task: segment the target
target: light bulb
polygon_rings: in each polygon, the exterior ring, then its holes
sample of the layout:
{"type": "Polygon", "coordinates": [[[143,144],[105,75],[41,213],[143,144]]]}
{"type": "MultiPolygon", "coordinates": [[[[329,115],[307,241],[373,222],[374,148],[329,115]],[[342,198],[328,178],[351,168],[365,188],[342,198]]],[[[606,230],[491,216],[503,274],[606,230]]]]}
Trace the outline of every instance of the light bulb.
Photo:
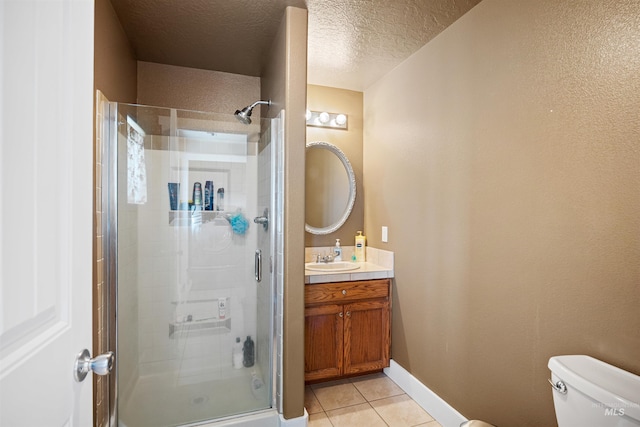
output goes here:
{"type": "Polygon", "coordinates": [[[306,120],[307,121],[311,119],[312,115],[311,111],[307,109],[306,112],[305,116],[306,120]]]}
{"type": "Polygon", "coordinates": [[[329,114],[326,112],[322,112],[319,116],[319,121],[323,124],[325,124],[329,122],[330,118],[329,114]]]}
{"type": "Polygon", "coordinates": [[[335,119],[336,124],[341,126],[345,124],[347,120],[347,116],[343,114],[338,114],[335,119]]]}

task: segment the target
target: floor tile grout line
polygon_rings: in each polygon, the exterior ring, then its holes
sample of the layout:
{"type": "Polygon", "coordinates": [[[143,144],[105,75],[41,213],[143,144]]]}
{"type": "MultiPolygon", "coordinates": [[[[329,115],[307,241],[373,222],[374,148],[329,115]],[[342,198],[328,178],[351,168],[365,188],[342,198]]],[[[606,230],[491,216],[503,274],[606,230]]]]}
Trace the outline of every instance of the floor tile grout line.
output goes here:
{"type": "MultiPolygon", "coordinates": [[[[418,406],[420,410],[421,410],[431,418],[430,422],[426,420],[426,424],[435,423],[437,422],[433,416],[427,411],[419,405],[418,406]]],[[[400,395],[390,396],[391,397],[396,397],[404,395],[409,399],[409,401],[413,402],[417,404],[418,403],[405,393],[404,393],[400,395]]],[[[381,419],[382,418],[386,423],[386,421],[383,417],[383,415],[378,412],[375,406],[371,405],[373,409],[377,412],[381,419]]],[[[421,425],[425,423],[419,423],[408,427],[416,427],[421,425]]],[[[377,399],[373,402],[386,399],[388,398],[381,398],[383,399],[377,399]]],[[[429,427],[428,425],[425,427],[429,427]]]]}
{"type": "Polygon", "coordinates": [[[375,402],[395,397],[403,396],[404,395],[408,397],[409,399],[414,400],[404,392],[399,394],[387,396],[375,399],[367,400],[369,402],[375,402]]]}
{"type": "Polygon", "coordinates": [[[334,408],[324,412],[336,411],[348,408],[353,408],[353,407],[365,404],[369,405],[369,407],[373,409],[372,405],[368,402],[359,402],[361,403],[357,403],[348,405],[342,407],[334,408]]]}
{"type": "MultiPolygon", "coordinates": [[[[336,427],[335,426],[328,414],[328,412],[350,408],[367,403],[368,407],[374,410],[374,412],[385,425],[389,427],[390,425],[376,409],[371,403],[390,398],[401,396],[405,396],[410,400],[415,402],[405,391],[386,375],[375,374],[369,379],[383,378],[387,378],[400,389],[400,393],[372,399],[368,399],[358,387],[356,384],[360,382],[364,382],[365,377],[357,377],[346,380],[339,380],[334,384],[325,386],[329,388],[336,386],[350,384],[354,387],[357,392],[364,400],[364,402],[347,405],[327,410],[322,404],[316,393],[315,388],[310,385],[308,386],[318,404],[322,410],[321,412],[332,427],[336,427]]],[[[438,425],[436,421],[427,411],[423,411],[432,418],[431,420],[426,422],[426,426],[434,425],[434,426],[438,425]]],[[[412,427],[415,427],[422,424],[417,424],[412,427]]],[[[320,412],[315,413],[320,415],[320,412]]]]}
{"type": "Polygon", "coordinates": [[[327,420],[328,420],[332,427],[335,427],[333,423],[326,412],[323,412],[327,420]]]}
{"type": "MultiPolygon", "coordinates": [[[[376,414],[384,424],[388,427],[390,427],[390,425],[382,416],[368,401],[366,403],[368,404],[370,409],[373,409],[376,414]]],[[[364,403],[360,403],[360,404],[346,406],[342,408],[337,408],[333,410],[336,410],[343,409],[355,406],[361,405],[364,403]]],[[[334,425],[329,416],[325,411],[324,414],[325,416],[332,426],[334,426],[334,425]]]]}
{"type": "Polygon", "coordinates": [[[374,411],[387,427],[390,427],[389,423],[387,423],[387,420],[375,409],[377,408],[373,407],[374,406],[369,403],[370,406],[374,411]]]}
{"type": "MultiPolygon", "coordinates": [[[[338,384],[340,383],[330,386],[328,387],[330,387],[347,384],[351,384],[356,391],[362,398],[366,403],[370,403],[369,402],[362,394],[352,382],[346,382],[343,384],[338,384]]],[[[327,409],[322,404],[315,391],[311,386],[310,388],[311,390],[319,404],[326,413],[327,409]]],[[[330,410],[340,409],[362,404],[362,402],[358,403],[339,407],[331,409],[330,410]]]]}

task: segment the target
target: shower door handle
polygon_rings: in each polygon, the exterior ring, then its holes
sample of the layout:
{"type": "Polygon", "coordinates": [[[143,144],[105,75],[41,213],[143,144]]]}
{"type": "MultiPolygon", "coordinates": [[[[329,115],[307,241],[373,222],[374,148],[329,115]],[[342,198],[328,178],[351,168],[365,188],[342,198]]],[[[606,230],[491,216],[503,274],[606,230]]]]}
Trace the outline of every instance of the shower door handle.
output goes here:
{"type": "Polygon", "coordinates": [[[268,225],[269,221],[268,216],[269,216],[269,212],[268,208],[265,208],[262,216],[255,217],[253,221],[254,221],[254,223],[263,225],[264,231],[268,230],[268,225]]]}
{"type": "Polygon", "coordinates": [[[79,353],[76,358],[74,368],[74,376],[77,382],[82,382],[90,371],[98,375],[106,375],[111,372],[115,361],[115,354],[111,351],[98,356],[94,358],[91,358],[89,350],[85,349],[79,353]]]}
{"type": "Polygon", "coordinates": [[[255,274],[255,279],[257,282],[261,282],[262,276],[262,256],[261,251],[262,250],[258,249],[255,252],[255,266],[254,270],[255,274]]]}

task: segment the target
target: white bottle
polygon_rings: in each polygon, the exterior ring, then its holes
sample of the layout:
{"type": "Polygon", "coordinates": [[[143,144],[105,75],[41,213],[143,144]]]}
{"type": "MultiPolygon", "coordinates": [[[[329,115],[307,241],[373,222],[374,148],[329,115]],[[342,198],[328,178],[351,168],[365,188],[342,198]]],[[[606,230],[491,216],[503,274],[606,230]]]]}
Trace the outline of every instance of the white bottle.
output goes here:
{"type": "Polygon", "coordinates": [[[234,345],[232,351],[232,363],[234,369],[241,369],[243,366],[243,346],[240,337],[237,337],[234,345]]]}
{"type": "Polygon", "coordinates": [[[334,249],[334,261],[342,261],[342,249],[340,243],[340,239],[336,239],[336,243],[334,249]]]}
{"type": "Polygon", "coordinates": [[[226,318],[227,299],[226,297],[222,297],[218,299],[218,319],[222,320],[226,318]]]}
{"type": "Polygon", "coordinates": [[[355,246],[354,253],[357,262],[365,262],[366,253],[365,249],[366,243],[366,237],[362,233],[362,231],[358,231],[355,240],[355,246]]]}

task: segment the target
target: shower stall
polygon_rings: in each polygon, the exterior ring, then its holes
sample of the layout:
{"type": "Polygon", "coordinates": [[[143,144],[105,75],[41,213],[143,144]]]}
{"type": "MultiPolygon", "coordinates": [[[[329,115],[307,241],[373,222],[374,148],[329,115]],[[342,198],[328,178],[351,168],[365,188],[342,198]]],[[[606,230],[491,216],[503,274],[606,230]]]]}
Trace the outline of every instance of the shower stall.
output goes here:
{"type": "Polygon", "coordinates": [[[110,426],[136,427],[234,424],[244,417],[253,418],[259,426],[278,426],[278,347],[282,302],[277,281],[277,260],[282,202],[278,180],[282,147],[281,119],[260,119],[246,125],[231,114],[208,113],[128,104],[103,102],[102,222],[105,284],[109,295],[109,345],[116,354],[110,426]]]}

